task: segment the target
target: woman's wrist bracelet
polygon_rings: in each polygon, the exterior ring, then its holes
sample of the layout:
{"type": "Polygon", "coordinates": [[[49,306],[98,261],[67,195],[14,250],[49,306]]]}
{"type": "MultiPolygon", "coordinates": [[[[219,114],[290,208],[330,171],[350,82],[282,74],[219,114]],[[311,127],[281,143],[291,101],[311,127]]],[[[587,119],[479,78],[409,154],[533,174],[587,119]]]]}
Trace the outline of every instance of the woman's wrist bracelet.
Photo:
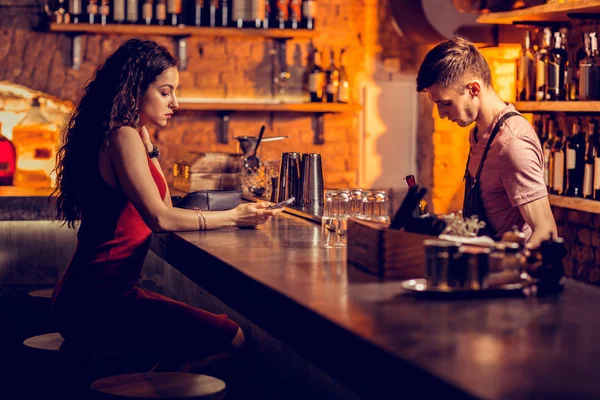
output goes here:
{"type": "Polygon", "coordinates": [[[199,208],[195,207],[193,210],[195,211],[198,219],[199,226],[199,230],[207,230],[206,219],[205,215],[203,213],[199,208]]]}

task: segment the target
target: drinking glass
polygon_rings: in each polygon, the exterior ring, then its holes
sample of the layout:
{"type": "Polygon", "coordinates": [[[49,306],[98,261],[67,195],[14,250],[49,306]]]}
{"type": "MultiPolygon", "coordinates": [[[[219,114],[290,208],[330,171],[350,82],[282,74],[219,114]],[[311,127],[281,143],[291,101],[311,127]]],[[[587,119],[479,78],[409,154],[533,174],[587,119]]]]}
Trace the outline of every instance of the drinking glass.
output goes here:
{"type": "Polygon", "coordinates": [[[329,248],[334,247],[345,247],[347,243],[346,232],[347,234],[347,223],[349,215],[350,203],[349,191],[337,190],[326,190],[325,193],[324,205],[321,228],[322,242],[323,247],[329,248]]]}

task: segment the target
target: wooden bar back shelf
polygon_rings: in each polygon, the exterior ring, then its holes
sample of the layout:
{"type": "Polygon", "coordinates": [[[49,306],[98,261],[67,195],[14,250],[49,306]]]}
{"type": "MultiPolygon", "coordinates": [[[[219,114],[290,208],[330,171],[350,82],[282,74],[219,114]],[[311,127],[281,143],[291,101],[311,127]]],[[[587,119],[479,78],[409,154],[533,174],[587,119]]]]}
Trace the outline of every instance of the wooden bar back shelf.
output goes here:
{"type": "Polygon", "coordinates": [[[511,24],[520,22],[535,21],[556,22],[569,21],[569,15],[574,14],[600,14],[600,0],[572,0],[564,3],[550,3],[511,11],[490,13],[481,15],[477,20],[478,23],[489,24],[511,24]]]}
{"type": "Polygon", "coordinates": [[[425,253],[423,240],[435,238],[434,236],[425,235],[390,229],[385,225],[351,218],[348,222],[348,235],[347,258],[348,262],[360,268],[384,278],[399,279],[419,278],[425,276],[425,253]]]}

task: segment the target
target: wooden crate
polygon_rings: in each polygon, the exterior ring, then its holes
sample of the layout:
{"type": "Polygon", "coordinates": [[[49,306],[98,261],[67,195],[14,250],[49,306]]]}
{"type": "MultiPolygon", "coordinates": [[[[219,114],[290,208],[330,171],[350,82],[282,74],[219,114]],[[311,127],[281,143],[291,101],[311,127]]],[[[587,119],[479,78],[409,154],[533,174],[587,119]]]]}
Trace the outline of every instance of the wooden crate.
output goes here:
{"type": "Polygon", "coordinates": [[[389,229],[388,225],[353,219],[349,219],[348,224],[348,232],[347,259],[348,263],[384,278],[397,279],[423,278],[425,274],[425,252],[423,241],[427,239],[434,239],[434,236],[389,229]]]}

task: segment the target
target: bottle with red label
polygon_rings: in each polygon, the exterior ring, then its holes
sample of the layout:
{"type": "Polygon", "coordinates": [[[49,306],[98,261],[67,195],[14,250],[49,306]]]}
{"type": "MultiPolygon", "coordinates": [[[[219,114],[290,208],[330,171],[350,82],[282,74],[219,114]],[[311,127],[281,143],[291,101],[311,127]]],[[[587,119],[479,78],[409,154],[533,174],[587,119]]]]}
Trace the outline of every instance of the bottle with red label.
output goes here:
{"type": "Polygon", "coordinates": [[[12,185],[16,168],[16,151],[15,147],[11,141],[0,133],[0,185],[12,185]]]}

